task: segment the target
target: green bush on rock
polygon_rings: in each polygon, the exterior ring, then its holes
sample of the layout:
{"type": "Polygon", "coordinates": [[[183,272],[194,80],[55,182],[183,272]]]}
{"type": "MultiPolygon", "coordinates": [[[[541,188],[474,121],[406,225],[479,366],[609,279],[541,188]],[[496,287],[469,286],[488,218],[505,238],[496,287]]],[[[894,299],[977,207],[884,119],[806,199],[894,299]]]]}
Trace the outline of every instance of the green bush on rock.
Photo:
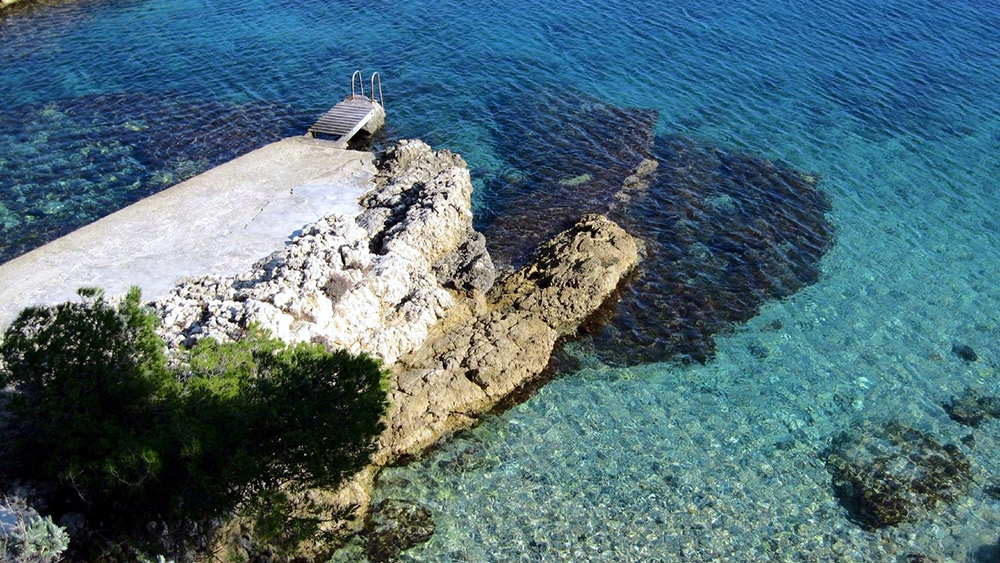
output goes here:
{"type": "Polygon", "coordinates": [[[164,522],[172,532],[188,533],[192,526],[229,513],[240,506],[263,507],[261,500],[296,487],[334,486],[369,462],[386,408],[385,374],[376,360],[305,343],[292,347],[253,330],[242,342],[223,343],[203,339],[181,362],[184,367],[168,368],[164,344],[155,332],[155,317],[141,306],[137,287],[119,303],[111,303],[97,290],[81,290],[84,301],[24,310],[0,341],[0,388],[12,386],[4,451],[0,451],[0,476],[55,482],[59,491],[52,503],[56,511],[84,513],[90,529],[109,537],[142,535],[150,522],[164,522]]]}
{"type": "Polygon", "coordinates": [[[0,347],[0,388],[12,384],[18,392],[11,396],[8,408],[12,417],[7,431],[9,454],[0,458],[0,469],[25,477],[57,480],[71,487],[82,502],[88,503],[141,493],[160,469],[164,438],[154,430],[159,412],[175,393],[160,339],[155,334],[153,317],[141,309],[138,289],[131,291],[117,308],[108,305],[98,290],[80,290],[85,302],[25,309],[6,332],[0,347]]]}
{"type": "Polygon", "coordinates": [[[4,498],[0,505],[0,562],[41,563],[53,563],[61,560],[61,554],[68,547],[69,539],[65,530],[55,524],[50,517],[42,517],[23,503],[23,499],[4,498]]]}

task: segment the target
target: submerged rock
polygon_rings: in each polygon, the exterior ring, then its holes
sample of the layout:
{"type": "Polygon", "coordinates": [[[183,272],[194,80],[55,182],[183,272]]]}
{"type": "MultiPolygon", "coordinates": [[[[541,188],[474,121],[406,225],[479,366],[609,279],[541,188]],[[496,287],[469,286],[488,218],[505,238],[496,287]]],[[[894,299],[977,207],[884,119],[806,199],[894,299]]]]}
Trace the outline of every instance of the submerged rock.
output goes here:
{"type": "Polygon", "coordinates": [[[952,353],[961,359],[966,362],[974,362],[978,360],[978,356],[972,347],[959,343],[955,343],[952,347],[952,353]]]}
{"type": "Polygon", "coordinates": [[[623,364],[668,360],[705,362],[715,354],[714,336],[732,324],[746,321],[756,315],[764,301],[784,298],[819,279],[819,261],[834,241],[834,228],[825,215],[831,208],[827,196],[817,188],[818,180],[778,163],[681,138],[658,139],[656,154],[659,164],[656,181],[610,216],[645,244],[640,276],[626,288],[611,322],[593,335],[597,352],[607,360],[623,364]]]}
{"type": "Polygon", "coordinates": [[[826,454],[826,464],[833,477],[834,488],[839,499],[855,520],[865,528],[876,529],[916,520],[935,507],[940,502],[951,503],[964,493],[971,482],[971,468],[969,460],[954,444],[941,445],[932,438],[919,431],[895,422],[880,425],[866,424],[843,433],[835,439],[826,454]]]}
{"type": "Polygon", "coordinates": [[[617,107],[566,91],[557,97],[542,96],[513,104],[495,103],[500,151],[517,174],[505,173],[486,179],[488,215],[479,219],[496,261],[517,266],[540,241],[574,221],[580,212],[604,213],[643,243],[643,265],[632,284],[623,291],[614,310],[605,311],[600,322],[591,323],[593,352],[605,360],[619,365],[669,360],[705,362],[714,355],[714,334],[754,317],[765,300],[784,298],[819,279],[819,261],[834,242],[834,228],[825,215],[832,207],[815,176],[804,174],[780,163],[676,136],[655,136],[656,111],[617,107]]]}
{"type": "Polygon", "coordinates": [[[430,510],[414,502],[397,499],[385,499],[374,507],[366,524],[364,535],[367,541],[366,552],[369,562],[378,563],[398,560],[400,553],[431,538],[435,528],[432,514],[430,510]]]}
{"type": "Polygon", "coordinates": [[[1000,418],[1000,397],[988,395],[984,395],[981,391],[968,387],[960,396],[951,398],[950,402],[943,405],[943,407],[952,419],[967,426],[977,427],[983,422],[989,419],[1000,418]]]}

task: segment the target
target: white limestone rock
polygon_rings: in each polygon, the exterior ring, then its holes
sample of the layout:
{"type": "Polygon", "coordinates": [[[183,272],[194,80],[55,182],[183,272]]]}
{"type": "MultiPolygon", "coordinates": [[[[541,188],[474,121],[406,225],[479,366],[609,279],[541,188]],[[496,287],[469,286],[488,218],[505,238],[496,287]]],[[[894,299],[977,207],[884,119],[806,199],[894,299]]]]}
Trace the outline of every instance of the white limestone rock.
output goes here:
{"type": "Polygon", "coordinates": [[[487,253],[463,261],[451,256],[471,238],[482,237],[472,229],[471,195],[472,185],[464,160],[446,150],[434,151],[421,141],[402,141],[382,157],[374,188],[361,198],[362,213],[356,217],[329,216],[307,227],[288,247],[258,262],[250,271],[232,278],[205,276],[186,281],[154,304],[162,319],[162,333],[171,346],[190,345],[204,336],[225,340],[236,338],[253,323],[289,342],[322,341],[335,348],[368,353],[381,359],[388,365],[423,344],[431,327],[447,314],[455,299],[445,287],[459,286],[433,266],[440,261],[462,262],[463,266],[485,272],[476,288],[484,292],[492,282],[492,264],[487,253]]]}

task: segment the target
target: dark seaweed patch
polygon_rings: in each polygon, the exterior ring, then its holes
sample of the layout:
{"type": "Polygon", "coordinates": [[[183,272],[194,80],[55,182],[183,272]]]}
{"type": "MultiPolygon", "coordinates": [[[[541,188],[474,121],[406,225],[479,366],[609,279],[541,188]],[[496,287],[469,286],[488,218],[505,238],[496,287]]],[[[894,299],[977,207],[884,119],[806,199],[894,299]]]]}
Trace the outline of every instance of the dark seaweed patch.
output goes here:
{"type": "Polygon", "coordinates": [[[714,356],[714,335],[731,325],[751,319],[765,301],[784,298],[819,279],[819,261],[834,241],[834,230],[824,214],[831,209],[828,198],[817,187],[818,179],[775,162],[676,137],[659,139],[656,154],[659,164],[657,180],[644,193],[612,213],[612,217],[647,244],[639,277],[626,291],[610,324],[593,335],[603,356],[623,363],[669,359],[703,362],[714,356]],[[622,349],[622,339],[633,344],[632,349],[622,349]]]}
{"type": "Polygon", "coordinates": [[[836,437],[825,456],[827,468],[831,473],[836,494],[851,516],[858,524],[867,529],[876,529],[916,520],[937,506],[939,502],[952,503],[965,492],[971,482],[971,467],[968,458],[952,444],[942,445],[926,434],[895,422],[879,425],[866,423],[851,429],[836,437]]]}
{"type": "Polygon", "coordinates": [[[525,99],[495,101],[490,108],[496,127],[498,149],[510,166],[499,174],[485,179],[486,210],[477,219],[477,228],[485,232],[491,257],[500,264],[519,266],[537,245],[572,225],[585,213],[606,213],[612,207],[625,179],[634,173],[643,161],[651,157],[654,144],[653,130],[658,118],[657,111],[616,107],[583,95],[566,93],[560,96],[542,95],[525,99]]]}
{"type": "Polygon", "coordinates": [[[953,396],[949,402],[942,405],[950,418],[966,426],[977,427],[985,421],[1000,418],[1000,397],[989,395],[980,390],[973,388],[966,388],[962,394],[957,397],[953,396]]]}
{"type": "Polygon", "coordinates": [[[587,322],[595,352],[607,361],[622,364],[667,360],[705,362],[714,355],[714,335],[732,325],[752,318],[766,300],[784,298],[819,279],[819,261],[834,241],[834,229],[825,216],[832,206],[818,186],[820,180],[781,163],[676,136],[654,137],[656,112],[617,107],[565,92],[559,97],[542,97],[495,106],[499,146],[511,167],[486,181],[488,215],[481,219],[494,260],[516,266],[538,244],[588,212],[605,213],[645,243],[640,271],[622,292],[618,304],[587,322]]]}

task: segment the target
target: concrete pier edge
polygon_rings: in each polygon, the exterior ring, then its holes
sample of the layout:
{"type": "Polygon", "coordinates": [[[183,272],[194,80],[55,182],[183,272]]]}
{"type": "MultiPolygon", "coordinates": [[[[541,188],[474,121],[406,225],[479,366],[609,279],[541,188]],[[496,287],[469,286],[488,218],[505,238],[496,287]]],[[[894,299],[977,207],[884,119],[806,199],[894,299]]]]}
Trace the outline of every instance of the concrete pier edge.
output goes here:
{"type": "Polygon", "coordinates": [[[361,211],[356,200],[371,188],[375,170],[373,153],[339,149],[330,141],[300,137],[290,137],[265,146],[140,201],[6,263],[0,266],[0,327],[6,327],[24,307],[74,300],[79,286],[101,287],[110,295],[124,293],[131,285],[139,285],[146,300],[161,296],[183,278],[207,274],[232,275],[248,268],[256,261],[283,247],[302,227],[332,213],[353,215],[361,211]]]}

